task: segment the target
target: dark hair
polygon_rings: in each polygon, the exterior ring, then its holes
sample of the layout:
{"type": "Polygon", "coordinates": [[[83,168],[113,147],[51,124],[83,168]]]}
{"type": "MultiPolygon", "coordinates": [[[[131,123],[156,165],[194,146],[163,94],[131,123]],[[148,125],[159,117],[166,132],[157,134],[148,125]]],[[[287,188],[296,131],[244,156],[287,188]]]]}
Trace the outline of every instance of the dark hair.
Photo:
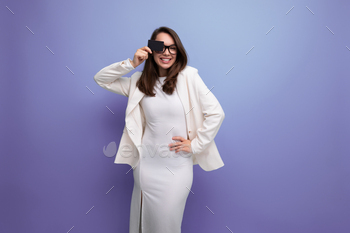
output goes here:
{"type": "MultiPolygon", "coordinates": [[[[187,63],[187,56],[186,51],[179,37],[175,31],[167,27],[160,27],[155,29],[150,39],[155,40],[158,34],[162,32],[169,34],[173,39],[177,48],[176,60],[172,66],[168,69],[168,73],[163,86],[163,91],[168,94],[172,94],[176,86],[178,73],[186,67],[187,63]]],[[[155,84],[157,80],[160,75],[159,74],[158,66],[154,59],[153,54],[149,54],[149,58],[146,59],[143,71],[139,79],[136,84],[140,91],[146,94],[146,95],[154,97],[155,93],[153,92],[155,84]]]]}

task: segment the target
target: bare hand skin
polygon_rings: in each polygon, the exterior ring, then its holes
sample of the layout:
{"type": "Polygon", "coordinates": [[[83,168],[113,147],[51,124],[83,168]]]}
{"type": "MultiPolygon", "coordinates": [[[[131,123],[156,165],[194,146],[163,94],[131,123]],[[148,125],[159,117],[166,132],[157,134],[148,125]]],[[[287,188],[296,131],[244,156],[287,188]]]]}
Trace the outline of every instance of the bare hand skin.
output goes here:
{"type": "Polygon", "coordinates": [[[152,50],[147,46],[145,46],[137,50],[136,53],[134,55],[133,61],[130,62],[133,67],[135,68],[148,58],[148,53],[151,53],[152,55],[152,50]]]}
{"type": "Polygon", "coordinates": [[[183,151],[192,153],[191,145],[191,141],[189,140],[187,140],[180,136],[175,136],[171,138],[174,140],[181,140],[181,142],[172,143],[168,145],[170,148],[170,150],[175,150],[175,154],[176,153],[180,151],[183,151]]]}

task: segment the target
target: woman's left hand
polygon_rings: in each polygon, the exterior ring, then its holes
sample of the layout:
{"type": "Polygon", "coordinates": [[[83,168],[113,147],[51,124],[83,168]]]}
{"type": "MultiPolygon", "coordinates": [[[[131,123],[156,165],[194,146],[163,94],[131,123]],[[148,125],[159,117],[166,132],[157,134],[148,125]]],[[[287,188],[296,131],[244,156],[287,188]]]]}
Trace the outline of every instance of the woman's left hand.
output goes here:
{"type": "Polygon", "coordinates": [[[192,153],[191,145],[191,141],[189,140],[187,140],[180,136],[175,136],[171,138],[174,140],[179,140],[182,142],[177,142],[169,144],[170,150],[175,150],[175,154],[176,153],[180,151],[184,151],[187,152],[192,153]]]}

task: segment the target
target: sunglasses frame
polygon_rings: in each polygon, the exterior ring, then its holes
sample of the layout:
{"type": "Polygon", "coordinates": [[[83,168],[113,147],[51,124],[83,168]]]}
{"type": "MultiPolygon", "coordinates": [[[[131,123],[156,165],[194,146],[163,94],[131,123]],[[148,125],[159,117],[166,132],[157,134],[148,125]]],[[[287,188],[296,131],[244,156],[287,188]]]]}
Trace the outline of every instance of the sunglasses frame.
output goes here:
{"type": "Polygon", "coordinates": [[[166,50],[167,48],[169,52],[169,53],[173,55],[176,55],[177,53],[177,48],[175,44],[173,44],[169,46],[165,46],[164,44],[163,51],[154,51],[159,54],[163,54],[166,50]],[[171,46],[175,46],[176,48],[176,53],[174,54],[170,52],[170,48],[171,46]]]}

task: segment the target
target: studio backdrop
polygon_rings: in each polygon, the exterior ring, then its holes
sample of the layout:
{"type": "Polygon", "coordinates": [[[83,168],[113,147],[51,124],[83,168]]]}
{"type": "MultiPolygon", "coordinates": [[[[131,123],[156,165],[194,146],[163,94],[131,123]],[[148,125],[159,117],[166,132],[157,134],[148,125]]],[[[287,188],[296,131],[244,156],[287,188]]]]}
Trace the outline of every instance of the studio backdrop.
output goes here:
{"type": "MultiPolygon", "coordinates": [[[[215,140],[225,166],[208,173],[195,164],[193,184],[187,200],[181,232],[274,233],[347,233],[350,229],[350,157],[350,90],[350,32],[348,23],[350,19],[350,1],[276,1],[198,1],[119,1],[105,0],[19,1],[1,0],[0,5],[0,133],[0,232],[27,233],[128,232],[133,175],[128,164],[114,164],[115,154],[124,128],[127,97],[108,92],[96,84],[93,77],[103,67],[132,57],[137,49],[146,45],[154,29],[165,25],[178,33],[189,56],[188,65],[196,68],[206,85],[219,101],[225,113],[225,118],[215,140]]],[[[142,71],[142,64],[126,76],[130,77],[135,71],[142,71]]]]}

